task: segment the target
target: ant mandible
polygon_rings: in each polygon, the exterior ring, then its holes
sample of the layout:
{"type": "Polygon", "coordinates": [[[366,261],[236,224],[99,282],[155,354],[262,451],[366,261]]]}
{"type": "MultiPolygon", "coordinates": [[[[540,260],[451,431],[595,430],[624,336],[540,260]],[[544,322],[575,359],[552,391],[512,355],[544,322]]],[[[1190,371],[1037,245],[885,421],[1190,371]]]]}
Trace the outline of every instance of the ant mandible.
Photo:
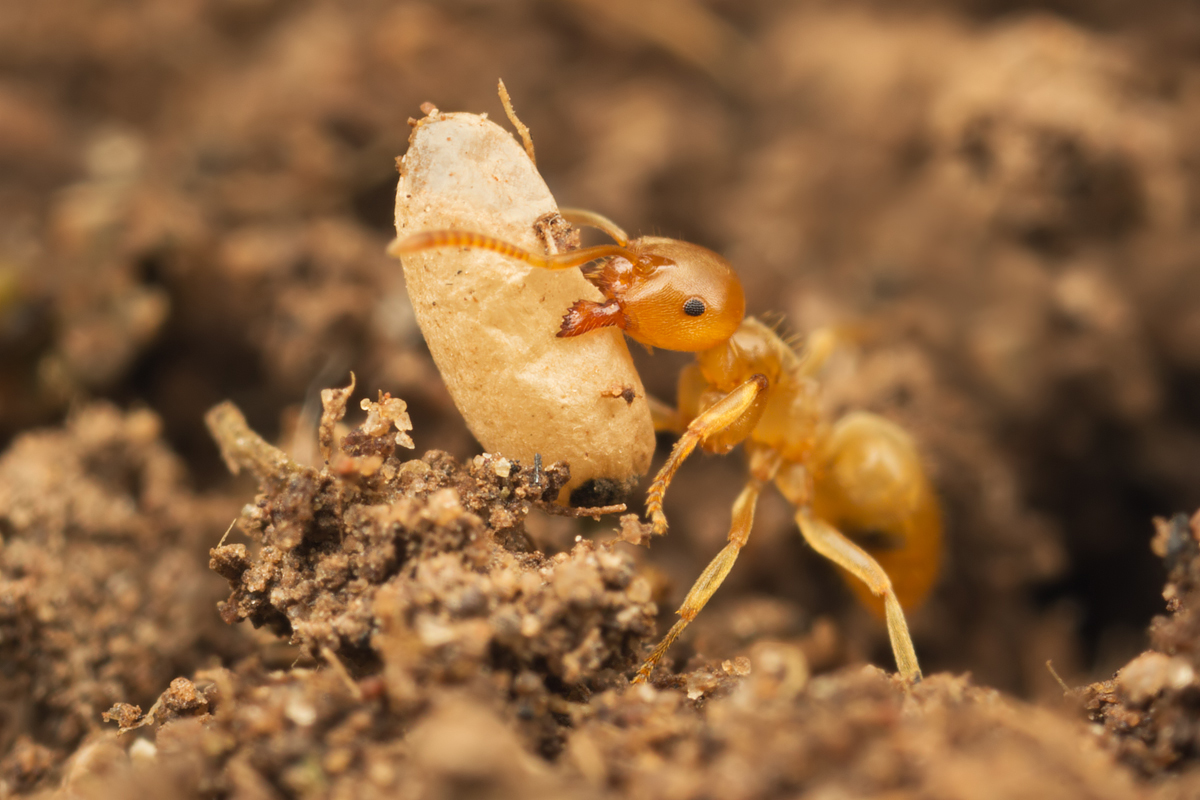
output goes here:
{"type": "Polygon", "coordinates": [[[643,664],[632,682],[645,682],[665,652],[723,582],[748,539],[761,489],[772,481],[794,508],[801,535],[819,553],[858,580],[849,582],[864,603],[883,610],[897,667],[906,681],[920,680],[921,673],[902,607],[919,604],[934,583],[940,558],[941,523],[939,506],[910,436],[897,425],[871,413],[853,412],[831,423],[820,411],[816,375],[837,342],[832,331],[815,331],[799,354],[769,326],[746,316],[743,287],[727,260],[696,244],[660,237],[629,238],[617,224],[594,212],[564,209],[560,213],[568,222],[600,229],[617,242],[551,255],[534,253],[486,235],[458,230],[429,231],[392,242],[388,252],[395,256],[430,248],[461,247],[489,250],[542,269],[582,268],[584,276],[604,293],[604,302],[579,300],[566,312],[558,337],[576,336],[598,328],[616,326],[645,346],[696,353],[696,361],[681,372],[676,410],[661,404],[654,410],[655,429],[682,434],[648,490],[647,509],[654,534],[666,534],[663,497],[676,471],[697,446],[721,455],[744,443],[751,476],[733,506],[728,542],[697,579],[677,612],[680,618],[643,664]]]}

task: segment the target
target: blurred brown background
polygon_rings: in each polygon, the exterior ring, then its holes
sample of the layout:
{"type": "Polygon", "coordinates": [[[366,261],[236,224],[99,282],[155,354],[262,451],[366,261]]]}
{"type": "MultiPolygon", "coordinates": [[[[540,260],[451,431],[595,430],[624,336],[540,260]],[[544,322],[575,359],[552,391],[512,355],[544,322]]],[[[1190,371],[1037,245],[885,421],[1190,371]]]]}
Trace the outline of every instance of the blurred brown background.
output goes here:
{"type": "MultiPolygon", "coordinates": [[[[461,458],[478,452],[439,381],[411,316],[399,267],[382,252],[391,235],[395,166],[421,102],[503,118],[494,85],[502,76],[536,142],[540,169],[561,204],[594,208],[631,230],[682,237],[724,252],[747,284],[749,309],[799,334],[821,324],[857,324],[865,337],[830,376],[830,406],[871,408],[903,422],[918,438],[945,503],[948,541],[944,580],[913,626],[926,670],[971,670],[979,681],[1034,696],[1051,690],[1046,658],[1072,681],[1105,675],[1141,649],[1146,622],[1161,609],[1162,570],[1148,550],[1152,517],[1200,507],[1200,182],[1200,12],[1190,3],[815,2],[650,0],[490,2],[285,2],[281,0],[179,0],[170,3],[63,0],[0,5],[0,446],[96,397],[157,412],[195,487],[218,493],[228,481],[200,421],[208,406],[231,397],[266,434],[283,442],[304,399],[354,370],[368,395],[385,389],[411,403],[418,449],[445,448],[461,458]]],[[[693,629],[695,646],[714,656],[754,637],[830,626],[832,661],[871,656],[889,664],[883,633],[794,532],[785,502],[771,495],[736,571],[693,629]]],[[[671,608],[723,539],[743,467],[738,456],[689,462],[668,498],[673,533],[647,556],[672,582],[663,608],[671,608]]],[[[682,355],[637,354],[651,392],[670,400],[682,355]]],[[[551,519],[538,534],[549,547],[566,545],[577,529],[551,519]]]]}

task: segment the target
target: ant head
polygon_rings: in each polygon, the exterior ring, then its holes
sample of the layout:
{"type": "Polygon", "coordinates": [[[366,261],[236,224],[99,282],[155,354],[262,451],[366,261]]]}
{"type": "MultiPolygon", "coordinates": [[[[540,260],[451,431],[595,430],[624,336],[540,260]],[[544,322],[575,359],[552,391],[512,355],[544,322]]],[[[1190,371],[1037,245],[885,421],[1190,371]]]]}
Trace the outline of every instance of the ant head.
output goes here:
{"type": "Polygon", "coordinates": [[[745,300],[742,285],[728,262],[716,253],[698,245],[662,237],[644,237],[629,243],[629,251],[636,257],[633,263],[633,280],[620,298],[622,309],[627,319],[626,333],[636,340],[649,346],[678,351],[695,352],[711,348],[729,339],[741,324],[745,313],[745,300]]]}

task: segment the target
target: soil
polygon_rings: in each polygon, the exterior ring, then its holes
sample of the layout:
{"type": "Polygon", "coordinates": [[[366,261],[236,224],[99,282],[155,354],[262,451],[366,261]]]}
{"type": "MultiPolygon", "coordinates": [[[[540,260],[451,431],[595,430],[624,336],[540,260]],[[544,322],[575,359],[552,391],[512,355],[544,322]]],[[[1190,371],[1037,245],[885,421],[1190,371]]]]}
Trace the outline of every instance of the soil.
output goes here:
{"type": "MultiPolygon", "coordinates": [[[[1200,793],[1200,283],[1200,11],[1180,3],[803,2],[365,2],[230,0],[171,3],[67,0],[0,7],[0,797],[943,797],[1186,798],[1200,793]],[[822,379],[829,413],[867,408],[913,433],[944,505],[947,546],[934,596],[909,618],[926,680],[912,687],[895,678],[885,632],[822,559],[803,546],[782,497],[764,494],[753,534],[732,574],[646,686],[628,683],[696,576],[722,545],[745,468],[739,454],[689,460],[666,496],[671,534],[642,548],[636,518],[570,519],[543,510],[570,468],[481,454],[450,400],[417,329],[398,265],[388,256],[398,157],[423,103],[504,118],[494,85],[502,77],[535,141],[539,168],[561,205],[593,208],[632,232],[678,236],[726,254],[744,280],[749,312],[798,334],[830,324],[854,333],[822,379]]],[[[670,400],[686,355],[636,352],[647,393],[670,400]]]]}

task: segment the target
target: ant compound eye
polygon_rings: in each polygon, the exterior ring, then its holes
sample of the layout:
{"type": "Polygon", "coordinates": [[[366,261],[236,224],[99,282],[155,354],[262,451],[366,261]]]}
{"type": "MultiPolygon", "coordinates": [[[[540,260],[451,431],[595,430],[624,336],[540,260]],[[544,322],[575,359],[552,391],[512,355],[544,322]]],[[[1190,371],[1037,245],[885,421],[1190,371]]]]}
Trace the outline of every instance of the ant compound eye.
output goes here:
{"type": "Polygon", "coordinates": [[[683,309],[685,314],[692,317],[697,317],[701,315],[705,312],[706,308],[704,301],[696,297],[688,299],[684,304],[683,309]]]}

